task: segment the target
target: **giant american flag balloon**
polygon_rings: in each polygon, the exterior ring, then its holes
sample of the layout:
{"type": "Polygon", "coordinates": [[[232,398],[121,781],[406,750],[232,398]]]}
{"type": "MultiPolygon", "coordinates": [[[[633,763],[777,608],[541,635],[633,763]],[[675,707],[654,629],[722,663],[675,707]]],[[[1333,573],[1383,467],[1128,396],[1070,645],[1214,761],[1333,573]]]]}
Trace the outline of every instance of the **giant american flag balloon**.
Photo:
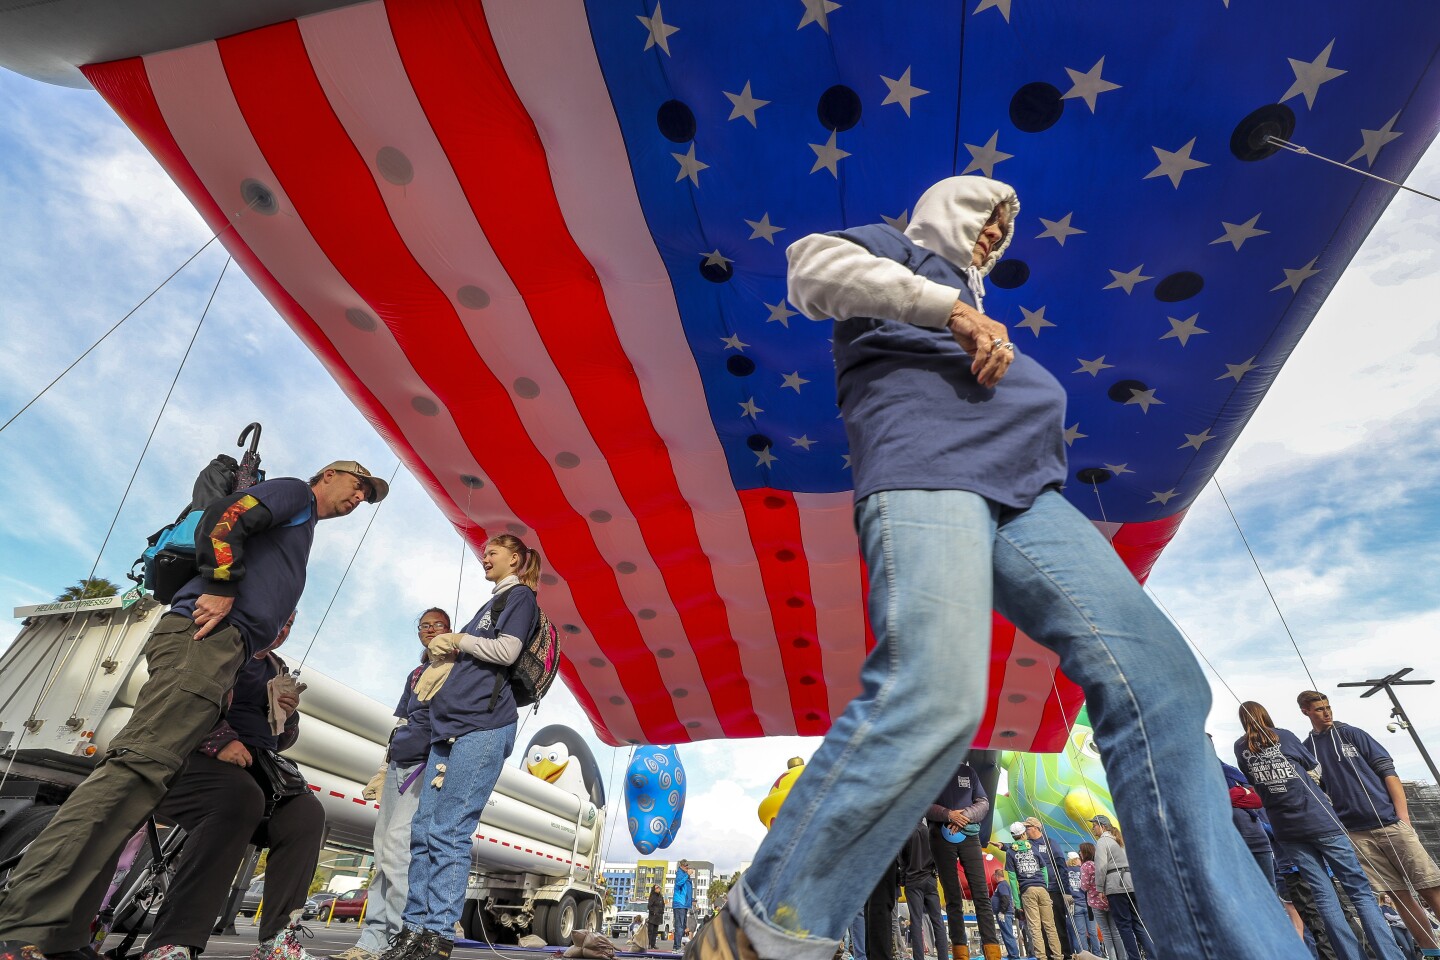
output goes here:
{"type": "MultiPolygon", "coordinates": [[[[1440,5],[1430,0],[1181,0],[896,2],[892,0],[271,0],[255,3],[61,2],[0,8],[0,62],[42,79],[95,87],[164,166],[241,265],[473,545],[495,532],[516,532],[547,557],[540,601],[564,633],[564,678],[605,741],[659,743],[824,732],[855,692],[868,640],[845,435],[836,410],[829,324],[800,317],[786,299],[784,247],[804,234],[883,220],[902,226],[924,187],[950,174],[980,173],[1014,184],[1023,205],[1010,255],[992,275],[987,309],[1068,388],[1069,495],[1143,578],[1228,449],[1394,192],[1390,186],[1271,145],[1273,134],[1373,174],[1403,181],[1434,136],[1440,111],[1440,5]]],[[[1058,750],[1081,697],[1046,650],[996,620],[988,707],[977,744],[1011,750],[1058,750]]]]}

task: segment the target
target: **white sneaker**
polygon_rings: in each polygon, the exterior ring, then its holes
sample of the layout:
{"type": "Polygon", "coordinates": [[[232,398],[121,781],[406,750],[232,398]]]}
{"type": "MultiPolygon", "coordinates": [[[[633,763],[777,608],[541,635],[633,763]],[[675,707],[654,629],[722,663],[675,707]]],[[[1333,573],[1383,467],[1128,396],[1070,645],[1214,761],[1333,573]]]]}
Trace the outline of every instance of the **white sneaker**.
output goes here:
{"type": "Polygon", "coordinates": [[[291,923],[271,940],[260,943],[251,956],[251,960],[319,960],[303,949],[300,940],[301,936],[313,938],[314,934],[299,922],[300,911],[296,910],[292,916],[291,923]]]}
{"type": "Polygon", "coordinates": [[[141,960],[191,960],[191,954],[189,948],[179,945],[166,945],[144,952],[141,956],[141,960]]]}

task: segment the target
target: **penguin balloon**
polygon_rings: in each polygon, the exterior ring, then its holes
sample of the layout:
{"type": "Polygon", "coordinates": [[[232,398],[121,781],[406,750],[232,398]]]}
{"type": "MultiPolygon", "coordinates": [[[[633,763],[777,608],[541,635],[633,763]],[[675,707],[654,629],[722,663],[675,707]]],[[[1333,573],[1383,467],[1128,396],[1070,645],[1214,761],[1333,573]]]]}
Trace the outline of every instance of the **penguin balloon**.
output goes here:
{"type": "Polygon", "coordinates": [[[530,774],[562,788],[583,800],[590,800],[597,808],[604,810],[605,794],[603,780],[597,763],[589,747],[576,731],[564,725],[552,724],[541,729],[535,734],[526,750],[522,765],[530,774]]]}
{"type": "Polygon", "coordinates": [[[686,793],[685,773],[675,745],[663,746],[642,746],[637,748],[626,772],[626,802],[628,827],[636,849],[642,854],[648,855],[657,849],[668,847],[674,840],[681,823],[686,793]]]}

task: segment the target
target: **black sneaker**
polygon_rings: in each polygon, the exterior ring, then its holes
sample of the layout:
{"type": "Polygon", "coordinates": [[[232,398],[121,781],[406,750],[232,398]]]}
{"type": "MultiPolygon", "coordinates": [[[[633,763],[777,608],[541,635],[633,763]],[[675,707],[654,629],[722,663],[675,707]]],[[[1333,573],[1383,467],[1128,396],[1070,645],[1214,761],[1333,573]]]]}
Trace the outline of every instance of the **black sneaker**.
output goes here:
{"type": "Polygon", "coordinates": [[[700,929],[685,949],[684,960],[760,960],[759,955],[728,910],[722,909],[700,929]]]}
{"type": "Polygon", "coordinates": [[[418,942],[417,956],[422,960],[449,960],[454,946],[454,940],[440,933],[426,930],[422,932],[418,942]]]}
{"type": "Polygon", "coordinates": [[[404,927],[395,937],[391,939],[387,948],[380,956],[379,960],[419,960],[421,955],[419,951],[422,932],[404,927]]]}
{"type": "Polygon", "coordinates": [[[47,960],[46,956],[35,943],[22,939],[13,939],[11,940],[0,940],[0,960],[47,960]]]}

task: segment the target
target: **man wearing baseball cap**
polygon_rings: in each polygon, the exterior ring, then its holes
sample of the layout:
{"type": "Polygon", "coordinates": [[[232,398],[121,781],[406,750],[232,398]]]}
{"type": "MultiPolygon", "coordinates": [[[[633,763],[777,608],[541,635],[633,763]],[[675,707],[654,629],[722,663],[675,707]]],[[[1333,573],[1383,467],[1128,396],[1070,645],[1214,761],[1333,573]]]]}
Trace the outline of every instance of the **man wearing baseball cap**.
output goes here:
{"type": "Polygon", "coordinates": [[[16,869],[0,909],[0,954],[28,960],[42,953],[67,960],[89,956],[90,923],[99,910],[118,857],[126,841],[156,809],[187,758],[217,721],[240,666],[274,639],[300,600],[317,521],[350,515],[362,502],[379,503],[388,493],[388,484],[351,459],[328,464],[307,482],[296,478],[272,478],[216,501],[205,509],[196,538],[198,574],[178,591],[144,646],[149,673],[127,725],[111,740],[103,760],[57,812],[16,869]]]}

